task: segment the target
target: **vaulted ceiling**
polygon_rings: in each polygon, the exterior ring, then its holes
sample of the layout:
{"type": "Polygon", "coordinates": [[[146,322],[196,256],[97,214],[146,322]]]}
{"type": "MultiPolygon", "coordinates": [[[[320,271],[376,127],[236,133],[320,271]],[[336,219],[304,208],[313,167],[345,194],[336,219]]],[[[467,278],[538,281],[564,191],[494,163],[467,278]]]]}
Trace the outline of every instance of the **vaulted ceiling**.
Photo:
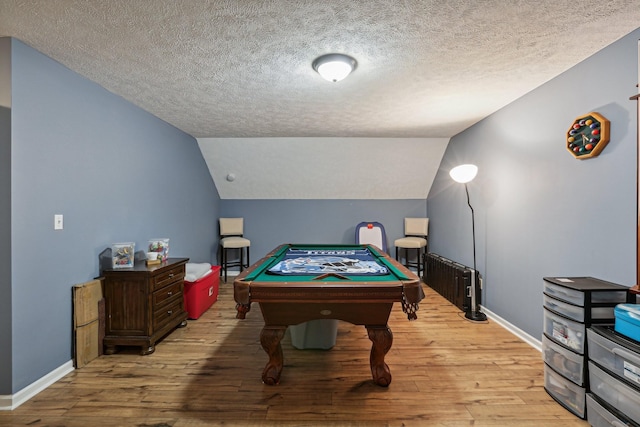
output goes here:
{"type": "MultiPolygon", "coordinates": [[[[315,138],[320,137],[403,138],[449,138],[550,79],[640,26],[640,8],[635,0],[534,1],[520,0],[373,0],[369,1],[319,0],[282,1],[116,0],[0,0],[0,36],[12,36],[171,124],[197,138],[315,138]],[[358,61],[353,75],[338,83],[325,82],[310,66],[315,57],[334,52],[349,54],[358,61]]],[[[214,164],[222,159],[206,159],[214,164]]]]}

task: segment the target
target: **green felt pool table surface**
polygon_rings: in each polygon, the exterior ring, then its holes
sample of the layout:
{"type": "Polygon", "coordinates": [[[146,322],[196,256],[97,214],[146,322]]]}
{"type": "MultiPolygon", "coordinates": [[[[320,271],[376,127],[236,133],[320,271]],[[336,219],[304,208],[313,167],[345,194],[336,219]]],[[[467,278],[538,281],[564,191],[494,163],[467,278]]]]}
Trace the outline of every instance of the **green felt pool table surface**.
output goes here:
{"type": "MultiPolygon", "coordinates": [[[[316,281],[316,276],[307,274],[301,275],[294,274],[280,275],[269,273],[269,269],[283,259],[290,249],[332,251],[337,251],[335,252],[367,249],[375,261],[388,269],[389,274],[375,275],[365,275],[349,276],[349,281],[364,282],[414,281],[416,277],[413,273],[409,272],[402,266],[397,267],[394,261],[378,248],[372,245],[324,245],[320,244],[316,245],[306,244],[284,244],[271,251],[268,255],[257,263],[250,267],[249,271],[244,278],[245,281],[252,281],[279,282],[283,281],[292,282],[311,282],[316,281]]],[[[338,282],[346,280],[338,276],[327,276],[326,281],[338,282]]]]}

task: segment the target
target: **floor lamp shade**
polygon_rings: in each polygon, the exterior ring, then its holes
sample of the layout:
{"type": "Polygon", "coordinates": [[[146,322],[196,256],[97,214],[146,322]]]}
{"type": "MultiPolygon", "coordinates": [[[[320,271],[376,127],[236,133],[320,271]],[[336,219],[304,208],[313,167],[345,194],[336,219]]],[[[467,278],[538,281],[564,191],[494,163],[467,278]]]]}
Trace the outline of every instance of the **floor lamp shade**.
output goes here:
{"type": "Polygon", "coordinates": [[[455,167],[450,171],[450,175],[453,180],[459,183],[467,183],[473,180],[477,174],[478,170],[478,166],[471,164],[464,164],[455,167]]]}

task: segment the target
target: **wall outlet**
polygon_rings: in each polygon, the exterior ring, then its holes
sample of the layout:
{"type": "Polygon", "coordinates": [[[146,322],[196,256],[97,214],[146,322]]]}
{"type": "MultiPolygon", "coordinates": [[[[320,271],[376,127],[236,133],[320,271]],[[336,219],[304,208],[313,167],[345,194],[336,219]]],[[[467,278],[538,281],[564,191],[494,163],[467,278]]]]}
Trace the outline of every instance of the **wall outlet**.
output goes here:
{"type": "Polygon", "coordinates": [[[63,228],[63,215],[61,214],[55,214],[54,217],[54,230],[62,230],[63,228]]]}

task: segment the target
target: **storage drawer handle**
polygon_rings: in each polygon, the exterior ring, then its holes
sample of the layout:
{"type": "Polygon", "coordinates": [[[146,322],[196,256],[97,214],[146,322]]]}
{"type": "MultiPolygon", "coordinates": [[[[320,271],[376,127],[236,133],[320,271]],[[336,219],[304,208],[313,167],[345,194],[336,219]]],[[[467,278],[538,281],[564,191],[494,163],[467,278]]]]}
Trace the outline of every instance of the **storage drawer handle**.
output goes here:
{"type": "Polygon", "coordinates": [[[167,313],[168,315],[172,315],[173,311],[172,310],[168,310],[167,313]]]}
{"type": "Polygon", "coordinates": [[[172,296],[173,292],[172,294],[172,291],[170,291],[166,294],[169,296],[172,296]]]}
{"type": "Polygon", "coordinates": [[[173,278],[174,277],[174,273],[170,273],[169,276],[169,278],[173,278]]]}
{"type": "Polygon", "coordinates": [[[636,355],[621,348],[613,348],[612,351],[614,354],[630,360],[634,362],[639,368],[640,366],[640,357],[636,356],[636,355]]]}

